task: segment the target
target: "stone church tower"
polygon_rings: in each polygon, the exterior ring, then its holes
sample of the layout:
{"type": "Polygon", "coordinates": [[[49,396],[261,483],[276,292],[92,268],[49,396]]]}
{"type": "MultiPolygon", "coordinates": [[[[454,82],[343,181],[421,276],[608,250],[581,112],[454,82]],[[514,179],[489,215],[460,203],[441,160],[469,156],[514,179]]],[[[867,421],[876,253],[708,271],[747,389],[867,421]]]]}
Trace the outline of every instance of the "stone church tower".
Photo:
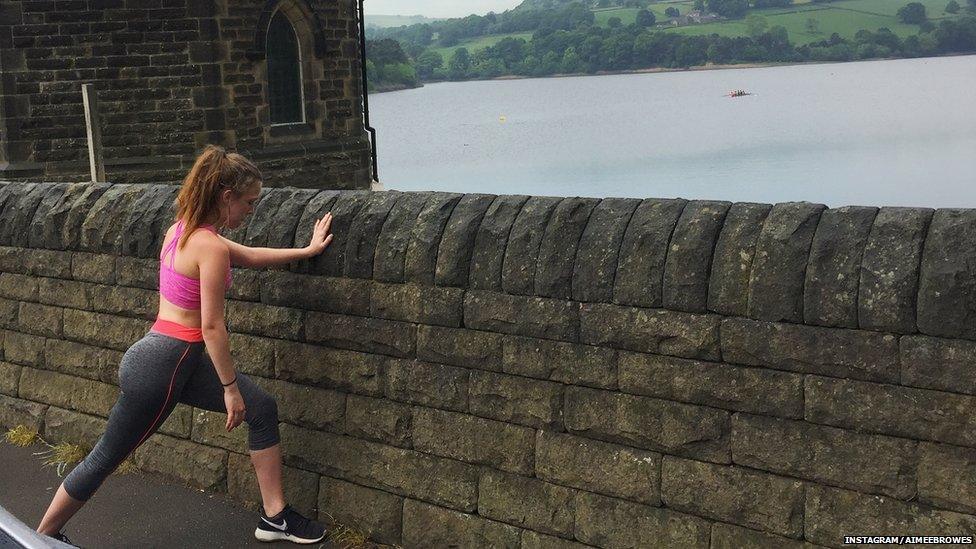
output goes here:
{"type": "Polygon", "coordinates": [[[219,144],[254,159],[265,173],[266,185],[343,189],[367,189],[374,175],[370,133],[365,129],[360,6],[355,0],[0,0],[0,181],[87,181],[89,172],[82,84],[95,84],[107,181],[115,183],[180,181],[204,144],[219,144]]]}

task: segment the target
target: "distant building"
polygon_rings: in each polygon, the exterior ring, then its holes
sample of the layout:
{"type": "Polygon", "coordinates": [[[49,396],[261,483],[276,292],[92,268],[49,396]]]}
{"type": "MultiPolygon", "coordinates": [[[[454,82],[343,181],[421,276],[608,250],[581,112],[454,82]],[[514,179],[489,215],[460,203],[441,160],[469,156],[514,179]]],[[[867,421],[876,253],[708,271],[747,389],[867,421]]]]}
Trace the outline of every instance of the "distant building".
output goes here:
{"type": "Polygon", "coordinates": [[[50,1],[0,0],[0,181],[85,181],[89,172],[81,89],[83,82],[96,84],[107,177],[110,182],[180,181],[202,146],[214,142],[257,160],[269,186],[287,185],[326,188],[369,188],[373,164],[369,133],[365,129],[359,8],[356,0],[66,0],[50,1]]]}

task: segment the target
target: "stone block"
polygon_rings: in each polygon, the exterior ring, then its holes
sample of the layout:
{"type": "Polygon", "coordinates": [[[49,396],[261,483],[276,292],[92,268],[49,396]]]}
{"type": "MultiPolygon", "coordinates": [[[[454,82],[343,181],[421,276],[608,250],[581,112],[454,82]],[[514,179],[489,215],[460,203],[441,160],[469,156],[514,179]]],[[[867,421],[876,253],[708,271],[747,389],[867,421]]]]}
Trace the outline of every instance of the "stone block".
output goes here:
{"type": "Polygon", "coordinates": [[[302,227],[303,239],[299,239],[297,233],[299,224],[303,219],[308,206],[313,198],[317,197],[321,191],[317,189],[292,189],[278,208],[273,222],[264,229],[265,246],[279,248],[304,247],[311,241],[311,233],[314,228],[314,222],[322,217],[321,215],[317,218],[310,216],[305,221],[308,227],[302,227]]]}
{"type": "Polygon", "coordinates": [[[572,283],[572,299],[587,302],[611,302],[613,297],[613,287],[617,269],[618,257],[622,241],[629,222],[641,201],[637,199],[605,198],[600,201],[592,211],[576,250],[572,283]]]}
{"type": "Polygon", "coordinates": [[[27,301],[36,302],[38,298],[39,279],[35,277],[31,276],[7,272],[0,272],[0,297],[16,301],[27,301]]]}
{"type": "Polygon", "coordinates": [[[365,316],[369,314],[370,293],[372,286],[364,280],[303,275],[279,271],[270,271],[263,277],[260,287],[260,300],[266,304],[308,310],[314,310],[335,313],[365,316]]]}
{"type": "MultiPolygon", "coordinates": [[[[316,192],[307,202],[300,215],[294,230],[294,241],[288,246],[295,247],[305,247],[311,240],[315,221],[322,218],[325,214],[330,212],[340,192],[333,190],[322,190],[316,192]]],[[[291,268],[295,271],[309,273],[316,258],[311,260],[302,260],[291,268]]],[[[336,227],[334,224],[331,229],[333,234],[337,235],[332,239],[340,238],[339,234],[335,232],[336,227]]]]}
{"type": "Polygon", "coordinates": [[[709,547],[710,523],[700,518],[666,509],[657,508],[581,491],[577,499],[575,523],[575,538],[584,543],[600,547],[612,547],[624,549],[665,548],[686,548],[705,549],[709,547]]]}
{"type": "Polygon", "coordinates": [[[771,321],[803,322],[803,287],[811,243],[822,212],[826,206],[804,202],[778,203],[773,206],[764,224],[756,246],[756,256],[753,261],[749,289],[748,316],[755,319],[771,321]]]}
{"type": "MultiPolygon", "coordinates": [[[[284,491],[288,498],[288,503],[300,512],[308,516],[316,516],[319,506],[317,495],[319,491],[319,478],[317,474],[284,465],[282,469],[282,483],[284,491]]],[[[254,469],[249,456],[238,454],[232,452],[228,454],[227,477],[227,492],[229,496],[243,502],[249,503],[254,510],[260,510],[262,500],[254,469]]]]}
{"type": "Polygon", "coordinates": [[[280,380],[272,382],[271,391],[278,401],[279,420],[312,429],[342,432],[344,421],[346,402],[346,394],[341,392],[285,382],[280,380]]]}
{"type": "Polygon", "coordinates": [[[0,394],[4,394],[12,397],[17,395],[17,394],[22,367],[8,362],[4,362],[0,361],[0,394]]]}
{"type": "Polygon", "coordinates": [[[863,432],[875,433],[968,446],[976,446],[976,397],[936,391],[808,375],[805,381],[805,420],[863,432]]]}
{"type": "Polygon", "coordinates": [[[502,291],[501,274],[510,232],[517,217],[528,197],[523,195],[505,195],[496,197],[485,213],[479,226],[472,246],[468,282],[469,288],[477,290],[502,291]]]}
{"type": "Polygon", "coordinates": [[[519,296],[477,291],[467,291],[464,297],[464,319],[465,327],[488,331],[567,341],[577,341],[579,330],[579,305],[573,302],[544,298],[519,296]]]}
{"type": "Polygon", "coordinates": [[[3,328],[11,330],[19,330],[19,316],[20,302],[18,301],[4,299],[0,298],[0,328],[3,328]]]}
{"type": "Polygon", "coordinates": [[[523,529],[521,532],[521,549],[586,549],[592,546],[585,545],[572,541],[523,529]]]}
{"type": "Polygon", "coordinates": [[[137,317],[152,320],[156,318],[159,302],[159,295],[157,291],[145,289],[103,285],[92,285],[88,290],[93,311],[131,317],[137,317]]]}
{"type": "Polygon", "coordinates": [[[591,214],[600,200],[591,198],[564,198],[557,205],[545,226],[542,240],[539,247],[533,295],[565,299],[572,299],[572,282],[578,246],[591,214]]]}
{"type": "MultiPolygon", "coordinates": [[[[272,188],[262,190],[260,198],[254,211],[249,217],[246,226],[246,232],[241,243],[250,247],[267,247],[269,233],[283,221],[285,225],[297,223],[298,218],[288,219],[279,219],[277,215],[279,210],[283,203],[293,197],[297,189],[293,188],[272,188]]],[[[289,243],[293,240],[293,234],[287,239],[289,243]]]]}
{"type": "Polygon", "coordinates": [[[533,295],[535,291],[538,259],[541,245],[547,224],[562,199],[554,197],[533,197],[528,198],[522,206],[511,227],[501,266],[501,290],[509,294],[518,295],[533,295]]]}
{"type": "Polygon", "coordinates": [[[10,396],[0,395],[0,426],[4,429],[11,429],[22,425],[38,432],[42,431],[45,413],[49,406],[28,400],[16,398],[10,396]]]}
{"type": "Polygon", "coordinates": [[[118,370],[123,354],[119,351],[100,348],[73,342],[60,340],[51,338],[44,341],[44,364],[47,369],[70,375],[91,379],[114,385],[118,385],[118,370]]]}
{"type": "Polygon", "coordinates": [[[540,430],[536,440],[536,476],[545,481],[655,506],[660,506],[660,454],[564,434],[551,433],[540,430]]]}
{"type": "Polygon", "coordinates": [[[976,370],[973,366],[976,362],[976,343],[964,340],[952,340],[920,336],[904,336],[899,339],[901,371],[901,383],[910,386],[976,395],[976,370]]]}
{"type": "Polygon", "coordinates": [[[663,282],[667,248],[674,229],[687,201],[683,200],[645,199],[636,209],[628,225],[620,246],[614,286],[613,303],[646,307],[661,307],[663,303],[663,282]]]}
{"type": "Polygon", "coordinates": [[[852,328],[858,328],[858,290],[863,254],[878,209],[866,207],[844,207],[824,211],[816,230],[810,250],[804,286],[803,308],[805,324],[852,328]]]}
{"type": "Polygon", "coordinates": [[[463,290],[456,288],[444,288],[411,284],[393,285],[375,282],[369,295],[369,316],[386,319],[440,326],[459,327],[462,321],[463,290]]]}
{"type": "Polygon", "coordinates": [[[257,271],[249,269],[232,267],[232,285],[225,291],[225,298],[241,301],[257,302],[262,301],[262,288],[268,279],[281,270],[271,270],[257,271]]]}
{"type": "Polygon", "coordinates": [[[976,475],[976,449],[940,444],[923,443],[919,444],[918,483],[918,501],[937,507],[974,515],[976,511],[976,475]]]}
{"type": "Polygon", "coordinates": [[[116,263],[117,279],[117,283],[122,286],[142,288],[153,290],[158,290],[159,259],[147,259],[124,257],[118,257],[116,263]]]}
{"type": "Polygon", "coordinates": [[[44,353],[45,339],[42,337],[14,331],[6,331],[3,339],[4,347],[4,359],[15,364],[29,366],[44,366],[44,353]]]}
{"type": "MultiPolygon", "coordinates": [[[[334,235],[332,244],[321,254],[310,260],[311,273],[333,277],[341,277],[345,262],[348,240],[353,221],[361,209],[365,207],[373,193],[369,191],[349,191],[338,194],[335,201],[331,203],[332,222],[331,231],[334,235]]],[[[310,239],[313,220],[303,220],[308,227],[308,237],[303,241],[307,244],[310,239]]],[[[320,213],[316,219],[323,217],[320,213]]],[[[310,202],[309,208],[313,207],[310,202]]]]}
{"type": "Polygon", "coordinates": [[[746,316],[748,311],[749,282],[758,239],[765,220],[771,208],[770,204],[736,203],[729,208],[714,250],[708,292],[708,310],[729,316],[746,316]]]}
{"type": "Polygon", "coordinates": [[[18,330],[22,332],[42,336],[57,338],[62,336],[62,319],[64,309],[36,303],[21,302],[19,307],[18,322],[18,330]]]}
{"type": "Polygon", "coordinates": [[[211,491],[225,491],[227,474],[227,452],[187,441],[177,439],[164,435],[157,434],[148,438],[144,444],[132,454],[133,461],[137,468],[145,472],[162,474],[176,479],[196,488],[211,491]]]}
{"type": "Polygon", "coordinates": [[[400,193],[392,192],[373,193],[359,211],[349,227],[349,232],[341,245],[345,245],[345,260],[342,273],[344,277],[349,278],[368,279],[372,277],[376,246],[385,221],[396,202],[400,199],[400,193]]]}
{"type": "Polygon", "coordinates": [[[418,329],[417,356],[422,360],[465,367],[497,371],[502,370],[502,335],[488,332],[420,325],[418,329]]]}
{"type": "Polygon", "coordinates": [[[180,187],[173,185],[140,185],[142,191],[133,201],[128,211],[119,218],[123,228],[121,235],[120,252],[124,255],[147,258],[156,258],[161,250],[166,231],[175,219],[174,202],[180,187]]]}
{"type": "Polygon", "coordinates": [[[283,341],[275,341],[275,371],[278,377],[283,380],[352,392],[377,396],[382,394],[382,383],[384,358],[379,356],[283,341]]]}
{"type": "Polygon", "coordinates": [[[310,328],[305,324],[306,314],[303,310],[244,302],[230,300],[225,303],[227,330],[254,335],[292,340],[302,340],[303,331],[310,328]]]}
{"type": "Polygon", "coordinates": [[[919,271],[923,246],[933,210],[916,208],[881,208],[876,216],[862,256],[858,294],[858,319],[860,328],[913,334],[916,330],[916,308],[919,271]]]}
{"type": "Polygon", "coordinates": [[[566,429],[572,433],[588,437],[671,454],[680,455],[722,463],[730,463],[730,417],[728,412],[702,407],[649,398],[568,386],[566,392],[565,415],[566,429]]]}
{"type": "Polygon", "coordinates": [[[30,251],[20,248],[0,246],[0,272],[5,272],[23,274],[29,274],[26,264],[25,257],[30,251]]]}
{"type": "Polygon", "coordinates": [[[120,184],[114,184],[104,191],[93,205],[81,225],[80,250],[88,252],[121,255],[122,240],[126,229],[123,222],[131,208],[133,203],[145,191],[146,185],[120,184]]]}
{"type": "Polygon", "coordinates": [[[398,357],[410,357],[415,355],[417,326],[413,324],[372,318],[338,315],[328,313],[308,312],[305,327],[305,335],[308,342],[325,344],[331,347],[398,357]]]}
{"type": "Polygon", "coordinates": [[[127,350],[129,346],[143,337],[148,331],[152,323],[147,320],[125,318],[113,315],[89,312],[71,309],[64,309],[64,335],[66,339],[91,345],[123,351],[127,350]]]}
{"type": "Polygon", "coordinates": [[[548,534],[569,538],[573,537],[576,493],[578,491],[538,480],[484,468],[479,484],[478,514],[484,517],[504,522],[548,534]]]}
{"type": "Polygon", "coordinates": [[[735,414],[732,420],[732,459],[737,465],[837,486],[904,499],[914,497],[916,486],[917,443],[897,438],[859,433],[803,422],[743,414],[735,414]]]}
{"type": "Polygon", "coordinates": [[[469,408],[472,414],[532,427],[561,431],[563,423],[562,405],[563,399],[563,385],[480,371],[470,371],[469,408]]]}
{"type": "Polygon", "coordinates": [[[367,534],[371,541],[386,544],[399,544],[401,539],[401,528],[403,521],[404,498],[382,491],[323,476],[320,483],[318,506],[322,518],[330,522],[337,522],[351,529],[367,534]]]}
{"type": "Polygon", "coordinates": [[[478,499],[478,467],[417,452],[319,431],[312,431],[282,423],[283,455],[287,464],[369,487],[459,510],[470,512],[476,510],[478,499]]]}
{"type": "Polygon", "coordinates": [[[365,397],[357,395],[349,395],[347,399],[344,432],[350,436],[380,442],[394,446],[406,448],[412,448],[412,407],[384,399],[365,397]]]}
{"type": "Polygon", "coordinates": [[[24,368],[19,387],[19,397],[93,415],[106,416],[118,397],[118,388],[107,384],[48,371],[24,368]]]}
{"type": "Polygon", "coordinates": [[[71,259],[69,254],[65,254],[57,251],[45,250],[24,250],[20,259],[24,264],[27,273],[35,276],[60,278],[65,279],[70,278],[70,265],[71,259]]]}
{"type": "Polygon", "coordinates": [[[226,413],[208,411],[201,409],[194,409],[191,436],[192,441],[209,446],[225,449],[235,453],[244,454],[248,453],[248,428],[245,423],[227,433],[225,425],[227,417],[226,413]]]}
{"type": "Polygon", "coordinates": [[[663,308],[674,310],[703,313],[707,308],[709,278],[713,252],[729,208],[731,204],[727,202],[695,200],[688,202],[677,222],[669,243],[666,258],[663,281],[663,308]]]}
{"type": "Polygon", "coordinates": [[[467,287],[472,254],[479,227],[486,212],[496,197],[492,195],[482,194],[465,194],[454,208],[446,225],[438,247],[435,269],[434,283],[439,286],[467,287]]]}
{"type": "Polygon", "coordinates": [[[711,549],[766,549],[772,547],[783,549],[816,549],[822,546],[754,530],[724,523],[716,522],[712,526],[711,549]]]}
{"type": "Polygon", "coordinates": [[[882,496],[870,496],[851,491],[813,485],[809,485],[807,489],[804,515],[804,528],[805,538],[812,542],[832,547],[842,547],[844,536],[857,532],[861,535],[912,536],[971,535],[976,529],[976,517],[948,511],[935,510],[926,506],[905,502],[882,496]]]}
{"type": "Polygon", "coordinates": [[[107,423],[106,419],[83,414],[51,406],[47,410],[44,420],[44,430],[43,437],[50,443],[66,442],[79,445],[89,452],[105,432],[107,423]]]}
{"type": "Polygon", "coordinates": [[[719,360],[719,317],[715,315],[703,315],[657,309],[648,309],[602,304],[582,304],[580,308],[581,342],[586,344],[604,346],[641,352],[711,360],[719,360]]]}
{"type": "Polygon", "coordinates": [[[520,533],[519,529],[509,525],[472,515],[464,514],[408,499],[403,504],[403,542],[405,547],[484,547],[520,549],[520,533]]]}
{"type": "Polygon", "coordinates": [[[412,429],[413,448],[419,451],[519,474],[532,475],[534,471],[535,430],[529,428],[458,413],[418,407],[413,410],[412,429]]]}
{"type": "Polygon", "coordinates": [[[404,193],[392,208],[384,223],[377,241],[374,254],[373,273],[374,279],[382,281],[399,283],[404,281],[404,269],[406,253],[417,219],[427,200],[429,193],[404,193]]]}
{"type": "Polygon", "coordinates": [[[92,254],[81,252],[75,252],[71,254],[71,276],[74,280],[114,285],[116,282],[116,257],[108,254],[92,254]]]}
{"type": "Polygon", "coordinates": [[[93,306],[92,297],[96,288],[116,288],[112,286],[98,286],[93,284],[53,278],[33,278],[33,286],[37,292],[35,298],[29,301],[37,301],[44,304],[83,310],[92,310],[93,306]]]}
{"type": "MultiPolygon", "coordinates": [[[[40,248],[56,250],[64,250],[69,248],[72,241],[77,242],[80,227],[80,223],[69,223],[73,208],[76,202],[81,201],[86,213],[88,208],[108,186],[107,184],[78,183],[65,185],[61,192],[53,191],[47,194],[43,199],[31,222],[30,229],[29,244],[31,248],[40,248]],[[87,206],[83,203],[90,201],[87,206]]],[[[73,221],[79,220],[76,211],[73,221]]]]}
{"type": "Polygon", "coordinates": [[[800,481],[752,471],[739,467],[718,465],[668,456],[664,456],[661,467],[661,497],[667,507],[683,512],[766,531],[793,538],[802,538],[803,532],[804,484],[800,481]]]}
{"type": "Polygon", "coordinates": [[[275,350],[276,340],[240,334],[231,333],[228,338],[230,351],[233,358],[235,367],[240,371],[249,374],[267,378],[272,378],[275,374],[275,350]]]}
{"type": "Polygon", "coordinates": [[[976,209],[939,209],[934,214],[925,241],[920,270],[917,298],[917,323],[919,331],[928,335],[976,340],[976,263],[976,209]]]}
{"type": "Polygon", "coordinates": [[[598,388],[613,389],[617,388],[617,351],[593,346],[513,336],[504,338],[501,368],[505,373],[598,388]]]}
{"type": "Polygon", "coordinates": [[[391,359],[386,363],[386,374],[385,393],[386,397],[397,401],[435,407],[441,409],[457,411],[467,411],[469,376],[469,370],[439,364],[405,360],[391,359]]]}
{"type": "Polygon", "coordinates": [[[809,373],[876,381],[897,382],[899,378],[897,338],[893,335],[874,332],[763,322],[734,318],[722,320],[721,334],[723,359],[728,362],[756,366],[761,366],[802,373],[809,373]]]}
{"type": "Polygon", "coordinates": [[[649,354],[621,353],[619,361],[620,390],[629,393],[732,410],[795,418],[803,418],[803,379],[801,375],[758,368],[743,368],[720,363],[703,362],[649,354]]]}
{"type": "Polygon", "coordinates": [[[27,183],[9,183],[0,190],[0,230],[0,245],[24,248],[29,247],[29,231],[25,230],[29,225],[39,204],[50,189],[49,184],[27,183]]]}
{"type": "Polygon", "coordinates": [[[444,231],[451,214],[463,195],[455,193],[430,193],[424,206],[420,211],[411,231],[411,236],[404,258],[404,281],[415,282],[420,284],[433,285],[435,277],[438,251],[444,231]]]}

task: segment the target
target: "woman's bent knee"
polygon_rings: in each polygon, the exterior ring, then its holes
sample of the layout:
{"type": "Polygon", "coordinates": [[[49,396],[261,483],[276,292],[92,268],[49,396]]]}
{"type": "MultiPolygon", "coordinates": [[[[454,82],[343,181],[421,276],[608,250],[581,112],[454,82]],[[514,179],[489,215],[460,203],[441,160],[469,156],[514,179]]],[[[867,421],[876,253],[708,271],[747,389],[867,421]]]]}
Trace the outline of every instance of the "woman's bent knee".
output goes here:
{"type": "Polygon", "coordinates": [[[278,425],[278,410],[276,400],[266,392],[260,391],[247,404],[247,420],[249,427],[249,450],[261,450],[276,445],[280,440],[278,425]]]}

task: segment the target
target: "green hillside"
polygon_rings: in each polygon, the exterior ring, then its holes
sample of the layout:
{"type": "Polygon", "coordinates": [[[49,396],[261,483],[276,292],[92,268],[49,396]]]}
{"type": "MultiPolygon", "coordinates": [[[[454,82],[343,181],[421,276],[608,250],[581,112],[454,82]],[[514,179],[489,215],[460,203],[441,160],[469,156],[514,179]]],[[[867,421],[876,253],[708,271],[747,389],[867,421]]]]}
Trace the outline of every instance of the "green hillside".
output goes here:
{"type": "Polygon", "coordinates": [[[366,27],[383,28],[406,26],[416,24],[429,23],[443,19],[430,18],[420,15],[405,16],[401,15],[373,15],[367,14],[365,17],[365,23],[366,27]]]}

